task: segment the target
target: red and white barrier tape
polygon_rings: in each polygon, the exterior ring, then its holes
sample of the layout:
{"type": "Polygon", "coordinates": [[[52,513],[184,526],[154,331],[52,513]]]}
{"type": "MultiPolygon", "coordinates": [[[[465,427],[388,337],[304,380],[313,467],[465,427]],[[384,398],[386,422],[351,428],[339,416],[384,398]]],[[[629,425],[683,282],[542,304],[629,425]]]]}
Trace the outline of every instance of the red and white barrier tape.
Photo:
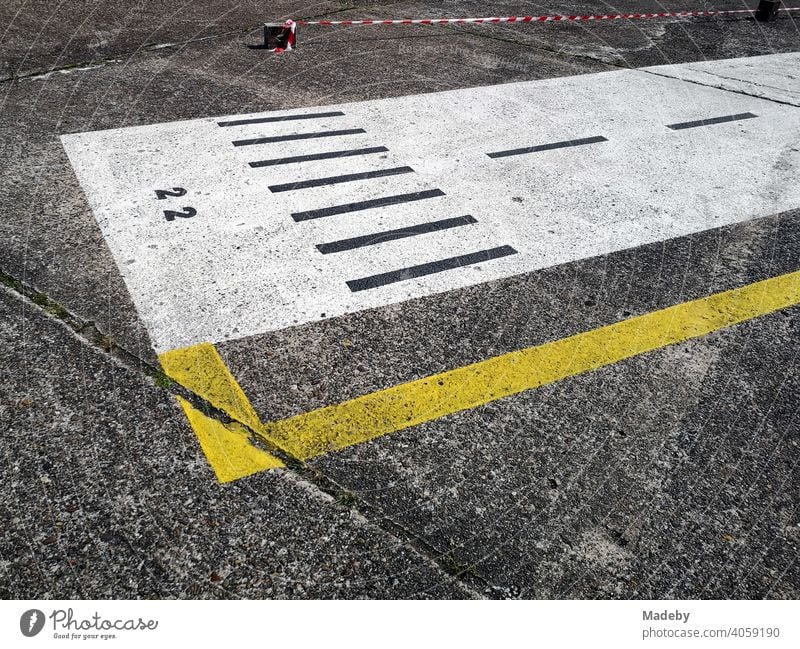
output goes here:
{"type": "MultiPolygon", "coordinates": [[[[751,13],[756,13],[756,9],[740,10],[690,11],[647,13],[634,13],[591,15],[557,15],[467,18],[417,19],[363,20],[344,20],[334,21],[330,20],[308,21],[300,20],[295,23],[299,25],[344,26],[371,25],[407,25],[412,24],[435,25],[458,24],[503,23],[534,23],[562,21],[567,22],[597,21],[602,20],[663,18],[672,17],[699,17],[751,13]]],[[[781,7],[780,11],[800,11],[800,7],[790,8],[781,7]]]]}

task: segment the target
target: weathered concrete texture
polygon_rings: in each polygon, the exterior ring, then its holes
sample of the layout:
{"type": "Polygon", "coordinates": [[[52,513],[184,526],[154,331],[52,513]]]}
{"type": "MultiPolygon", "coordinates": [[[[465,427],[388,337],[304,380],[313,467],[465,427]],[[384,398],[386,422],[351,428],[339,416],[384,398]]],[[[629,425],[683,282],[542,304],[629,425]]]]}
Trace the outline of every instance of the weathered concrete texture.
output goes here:
{"type": "Polygon", "coordinates": [[[787,74],[786,66],[780,64],[778,58],[758,56],[746,58],[745,63],[737,66],[735,62],[727,60],[723,62],[704,61],[683,65],[672,65],[656,66],[648,70],[653,73],[698,84],[756,97],[767,98],[774,102],[800,107],[800,88],[789,85],[797,78],[792,73],[787,74]]]}
{"type": "MultiPolygon", "coordinates": [[[[143,54],[126,63],[113,64],[97,69],[8,84],[4,108],[0,115],[0,168],[5,190],[0,195],[0,230],[3,240],[0,268],[56,299],[136,354],[153,360],[151,347],[58,139],[59,134],[214,115],[229,114],[429,91],[537,77],[556,76],[606,69],[597,63],[563,60],[551,53],[522,52],[510,70],[494,67],[495,56],[509,61],[506,44],[496,42],[485,48],[477,37],[460,35],[455,40],[484,53],[474,67],[461,68],[457,51],[446,62],[456,75],[444,77],[439,72],[442,61],[415,54],[413,72],[397,70],[396,62],[401,41],[373,41],[363,46],[363,57],[348,57],[349,46],[335,43],[333,55],[329,49],[304,57],[270,55],[245,48],[246,39],[197,43],[185,48],[143,54]]],[[[415,33],[425,35],[431,31],[421,27],[415,33]]]]}
{"type": "MultiPolygon", "coordinates": [[[[220,127],[216,118],[62,136],[64,147],[156,349],[162,352],[208,341],[223,342],[493,280],[784,211],[800,205],[800,112],[793,106],[669,78],[654,67],[336,105],[301,113],[312,120],[220,127]],[[506,257],[369,290],[354,291],[344,282],[498,247],[505,245],[506,257]],[[318,244],[374,234],[464,213],[476,217],[474,225],[322,255],[318,244]],[[443,194],[432,200],[296,224],[289,214],[432,188],[443,194]],[[377,145],[388,153],[251,168],[247,161],[377,145]],[[489,153],[601,133],[600,141],[566,149],[497,159],[489,153]],[[664,125],[744,112],[752,119],[675,133],[664,125]],[[337,137],[239,147],[231,145],[267,135],[294,138],[298,131],[327,131],[337,137]],[[196,218],[166,222],[162,209],[190,205],[196,218]],[[182,198],[157,200],[153,188],[182,187],[182,198]],[[352,182],[353,171],[390,175],[352,182]]],[[[800,85],[787,71],[800,66],[800,53],[741,58],[720,67],[725,75],[751,77],[756,66],[772,70],[778,94],[800,93],[800,85]]]]}
{"type": "MultiPolygon", "coordinates": [[[[791,562],[797,550],[797,408],[800,386],[796,371],[799,310],[794,308],[706,338],[661,350],[605,369],[377,440],[315,461],[318,468],[436,547],[445,560],[478,574],[497,587],[490,595],[536,597],[717,597],[722,598],[795,597],[800,590],[800,571],[791,562]]],[[[223,355],[264,419],[283,417],[519,348],[556,339],[632,316],[799,269],[800,213],[793,212],[506,280],[271,335],[219,345],[223,355]]]]}
{"type": "MultiPolygon", "coordinates": [[[[133,4],[120,2],[95,3],[87,1],[51,3],[15,0],[0,7],[0,24],[5,26],[0,36],[0,79],[72,66],[91,66],[110,59],[122,59],[144,50],[204,39],[238,38],[249,33],[257,41],[260,24],[269,20],[323,18],[475,17],[490,14],[502,16],[533,14],[604,14],[619,11],[665,11],[663,4],[654,0],[639,0],[634,7],[611,7],[602,1],[569,2],[554,7],[532,6],[528,3],[500,0],[487,4],[479,1],[439,2],[398,2],[326,1],[309,4],[286,0],[268,4],[247,0],[233,4],[204,0],[176,5],[163,1],[133,4]]],[[[430,31],[468,31],[487,39],[498,39],[563,54],[596,58],[618,65],[638,66],[744,55],[747,49],[760,53],[783,51],[797,30],[792,15],[784,15],[778,22],[760,26],[749,15],[693,19],[676,18],[638,21],[611,21],[594,24],[483,25],[479,26],[433,27],[430,31]]],[[[347,41],[358,50],[363,42],[393,40],[392,28],[336,28],[311,26],[302,28],[302,47],[347,41]]],[[[741,9],[742,5],[734,0],[696,1],[689,6],[676,8],[696,10],[741,9]]],[[[429,55],[437,57],[449,47],[420,43],[429,55]]],[[[403,27],[398,34],[411,35],[414,30],[403,27]]],[[[464,48],[464,53],[472,57],[474,48],[464,48]]]]}
{"type": "Polygon", "coordinates": [[[149,47],[242,33],[252,29],[256,33],[263,21],[292,16],[312,16],[336,11],[343,6],[340,2],[316,2],[312,4],[278,0],[266,4],[257,0],[240,0],[234,3],[203,0],[177,3],[160,0],[134,3],[119,1],[98,3],[91,0],[73,0],[54,3],[41,0],[13,0],[0,5],[0,79],[75,65],[89,65],[107,58],[123,57],[149,47]]]}
{"type": "Polygon", "coordinates": [[[792,309],[695,341],[669,348],[476,410],[456,415],[317,461],[317,466],[435,546],[442,554],[493,583],[497,595],[545,598],[796,598],[800,592],[800,570],[796,564],[800,532],[797,510],[798,450],[797,407],[800,391],[796,355],[800,310],[792,309]]]}
{"type": "MultiPolygon", "coordinates": [[[[793,51],[797,50],[798,12],[782,14],[774,23],[759,23],[750,15],[727,15],[710,17],[599,21],[595,23],[548,23],[526,27],[510,24],[451,28],[479,34],[485,38],[498,38],[538,49],[553,51],[565,56],[586,57],[617,66],[638,67],[793,51]]],[[[611,6],[603,2],[570,2],[568,6],[558,5],[558,11],[539,11],[535,13],[600,14],[638,12],[737,10],[756,7],[759,2],[743,3],[729,0],[697,1],[669,5],[648,0],[637,0],[637,2],[611,6]]]]}
{"type": "MultiPolygon", "coordinates": [[[[543,52],[550,51],[565,57],[577,57],[598,60],[615,66],[634,67],[792,51],[796,51],[797,13],[784,13],[773,23],[758,23],[748,14],[710,17],[631,20],[612,20],[592,22],[554,22],[530,24],[496,24],[435,26],[431,29],[478,35],[485,41],[496,40],[543,52]]],[[[637,0],[636,4],[610,5],[602,0],[570,1],[556,5],[542,5],[500,0],[488,4],[481,1],[372,3],[368,6],[348,11],[341,17],[351,18],[454,17],[545,15],[594,15],[692,10],[739,10],[757,6],[757,2],[745,5],[734,0],[701,0],[669,6],[655,0],[637,0]]],[[[301,45],[312,40],[314,46],[334,41],[362,43],[378,36],[368,28],[339,28],[305,27],[301,35],[301,45]]],[[[458,48],[469,61],[477,54],[468,48],[459,48],[456,42],[421,41],[416,46],[426,55],[434,58],[458,48]]],[[[380,33],[381,27],[372,31],[380,33]]]]}
{"type": "MultiPolygon", "coordinates": [[[[251,19],[262,20],[265,9],[261,3],[241,3],[227,11],[206,2],[177,7],[163,3],[121,8],[109,5],[82,10],[63,4],[34,11],[27,5],[3,5],[11,18],[1,42],[12,52],[20,51],[19,38],[28,43],[31,58],[41,43],[35,35],[53,40],[53,51],[92,42],[83,29],[114,34],[98,55],[120,58],[97,69],[56,72],[48,77],[2,84],[0,120],[0,167],[4,188],[0,195],[1,269],[51,295],[134,353],[153,360],[150,344],[65,158],[58,134],[222,114],[316,105],[523,80],[547,78],[612,69],[598,59],[603,47],[620,51],[655,43],[658,56],[626,57],[630,66],[759,54],[796,49],[796,27],[789,19],[766,25],[745,21],[716,22],[709,20],[572,25],[485,26],[471,30],[424,26],[360,29],[305,28],[298,51],[284,57],[246,48],[260,36],[243,34],[150,51],[138,50],[142,42],[179,42],[213,27],[228,30],[251,19]],[[656,39],[648,30],[673,30],[656,39]],[[588,59],[574,48],[592,50],[588,59]],[[497,29],[504,40],[492,37],[497,29]]],[[[485,3],[361,4],[341,13],[343,17],[426,15],[460,16],[486,12],[485,3]]],[[[560,6],[562,13],[589,13],[609,11],[602,2],[560,6]]],[[[502,1],[492,7],[497,14],[522,14],[530,6],[502,1]]],[[[296,17],[306,9],[287,1],[269,12],[296,17]]],[[[69,64],[87,62],[79,51],[64,58],[69,64]]],[[[343,7],[324,4],[312,9],[323,14],[343,7]]],[[[52,55],[44,56],[36,69],[56,64],[52,55]]],[[[3,54],[0,60],[11,61],[11,54],[3,54]]],[[[657,9],[657,2],[641,8],[657,9]]]]}
{"type": "Polygon", "coordinates": [[[800,266],[800,211],[787,213],[547,269],[528,274],[291,329],[219,344],[218,349],[265,421],[279,419],[522,348],[537,345],[683,302],[797,270],[800,266]]]}
{"type": "MultiPolygon", "coordinates": [[[[491,596],[560,597],[799,597],[796,440],[798,309],[792,310],[357,447],[316,461],[319,468],[436,547],[445,563],[489,579],[491,596]]],[[[0,84],[0,268],[51,296],[141,357],[153,359],[150,344],[57,139],[63,133],[216,115],[310,106],[637,66],[797,51],[797,24],[789,18],[765,26],[739,18],[566,25],[301,30],[299,50],[281,57],[245,47],[261,38],[245,31],[264,18],[264,3],[105,4],[90,15],[96,3],[16,3],[0,7],[0,75],[116,59],[99,67],[0,84]],[[142,44],[184,41],[208,35],[213,39],[143,52],[142,44]]],[[[350,512],[333,505],[285,472],[265,474],[218,488],[173,398],[79,342],[60,326],[3,293],[2,460],[0,594],[5,597],[119,597],[462,596],[442,573],[350,512]]],[[[264,419],[281,417],[438,371],[799,268],[800,217],[796,212],[414,302],[222,346],[222,352],[264,419]]],[[[361,4],[341,16],[467,15],[486,12],[485,2],[361,4]]],[[[565,3],[561,13],[606,13],[606,3],[565,3]]],[[[494,2],[491,13],[526,14],[529,3],[494,2]]],[[[295,15],[297,4],[286,2],[269,12],[295,15]]],[[[657,2],[641,2],[636,10],[660,9],[657,2]]],[[[728,1],[706,6],[739,8],[728,1]]]]}
{"type": "Polygon", "coordinates": [[[0,596],[6,598],[148,598],[463,597],[469,595],[437,567],[291,473],[279,470],[226,486],[217,485],[193,434],[171,395],[73,336],[70,331],[6,289],[0,289],[0,341],[4,359],[0,381],[0,424],[2,428],[0,497],[0,596]]]}

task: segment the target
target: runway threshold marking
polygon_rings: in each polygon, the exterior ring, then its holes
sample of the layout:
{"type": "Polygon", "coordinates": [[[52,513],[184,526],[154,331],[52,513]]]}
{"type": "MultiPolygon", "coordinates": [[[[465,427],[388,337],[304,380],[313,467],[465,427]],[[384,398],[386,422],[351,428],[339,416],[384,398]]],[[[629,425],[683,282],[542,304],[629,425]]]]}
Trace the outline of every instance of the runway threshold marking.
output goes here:
{"type": "Polygon", "coordinates": [[[795,95],[800,82],[792,73],[800,64],[800,52],[704,63],[702,69],[744,82],[747,94],[683,82],[669,75],[692,74],[692,64],[608,72],[247,115],[208,118],[63,135],[64,147],[157,353],[209,341],[219,343],[425,297],[787,211],[800,205],[800,151],[787,145],[800,137],[800,114],[795,107],[750,95],[772,93],[795,95]],[[399,236],[418,226],[467,213],[475,218],[470,227],[431,229],[422,236],[399,236]],[[481,263],[467,263],[477,251],[516,250],[481,263]],[[349,240],[334,254],[321,254],[318,245],[349,240]],[[356,245],[380,231],[395,233],[370,245],[356,245]],[[377,283],[369,290],[352,290],[375,277],[398,280],[377,283]],[[756,71],[769,70],[770,88],[764,87],[756,71]],[[705,128],[668,129],[667,125],[712,125],[705,128]],[[760,119],[719,123],[751,114],[760,119]]]}
{"type": "Polygon", "coordinates": [[[388,152],[387,148],[383,146],[356,149],[326,152],[315,154],[292,156],[267,160],[256,161],[248,163],[251,168],[257,168],[303,162],[332,159],[388,152]]]}
{"type": "Polygon", "coordinates": [[[516,254],[518,252],[512,247],[506,245],[476,252],[391,271],[353,280],[346,281],[347,286],[354,292],[377,288],[393,283],[434,274],[457,268],[465,267],[516,254]]]}
{"type": "Polygon", "coordinates": [[[718,124],[757,118],[758,116],[752,113],[748,112],[747,113],[743,113],[691,121],[667,125],[667,128],[674,130],[680,130],[718,124]]]}
{"type": "Polygon", "coordinates": [[[415,170],[408,166],[406,166],[364,172],[354,173],[285,183],[276,185],[269,185],[268,187],[271,192],[275,193],[320,187],[327,185],[331,185],[385,177],[390,176],[411,173],[415,170]]]}
{"type": "MultiPolygon", "coordinates": [[[[161,355],[166,373],[190,389],[193,384],[215,397],[218,403],[229,402],[267,441],[301,461],[364,442],[567,378],[607,366],[629,358],[705,335],[773,312],[800,304],[800,270],[731,290],[687,302],[547,343],[513,352],[361,396],[351,400],[278,421],[262,424],[239,387],[212,345],[207,343],[161,355]]],[[[208,456],[213,467],[219,456],[208,456]]]]}
{"type": "Polygon", "coordinates": [[[328,112],[304,114],[300,114],[241,119],[217,122],[218,126],[223,127],[228,127],[281,122],[301,120],[318,119],[329,117],[340,117],[346,115],[341,111],[331,111],[328,112]]]}
{"type": "Polygon", "coordinates": [[[297,222],[344,214],[352,212],[391,206],[438,197],[446,195],[439,189],[426,190],[398,195],[387,196],[379,198],[311,210],[300,212],[295,212],[291,214],[292,219],[297,222]]]}
{"type": "Polygon", "coordinates": [[[608,142],[607,138],[600,136],[594,136],[592,137],[582,138],[539,145],[502,151],[487,153],[487,156],[491,158],[497,158],[513,156],[537,152],[548,151],[563,148],[567,148],[603,142],[608,142]]]}
{"type": "Polygon", "coordinates": [[[431,233],[462,226],[476,224],[477,220],[469,214],[464,216],[437,220],[408,227],[373,233],[372,234],[315,245],[322,254],[328,254],[350,250],[394,240],[431,233]]]}
{"type": "Polygon", "coordinates": [[[331,131],[304,133],[296,133],[287,135],[263,137],[239,140],[232,141],[232,144],[236,147],[265,144],[313,139],[361,134],[367,133],[364,129],[358,128],[346,129],[331,131]]]}

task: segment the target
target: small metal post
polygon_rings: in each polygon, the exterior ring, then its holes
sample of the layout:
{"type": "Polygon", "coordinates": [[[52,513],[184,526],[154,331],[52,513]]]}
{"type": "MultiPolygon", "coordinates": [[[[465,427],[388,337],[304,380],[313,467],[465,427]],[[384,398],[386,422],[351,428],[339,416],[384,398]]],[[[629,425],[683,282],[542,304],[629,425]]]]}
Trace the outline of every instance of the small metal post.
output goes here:
{"type": "Polygon", "coordinates": [[[775,20],[781,4],[781,0],[760,0],[755,16],[756,20],[760,22],[767,22],[775,20]]]}
{"type": "Polygon", "coordinates": [[[264,23],[264,43],[263,47],[267,49],[283,51],[296,49],[296,23],[290,20],[283,23],[264,23]]]}
{"type": "Polygon", "coordinates": [[[273,49],[277,47],[283,47],[280,43],[280,37],[284,31],[282,23],[264,23],[264,47],[268,49],[273,49]]]}

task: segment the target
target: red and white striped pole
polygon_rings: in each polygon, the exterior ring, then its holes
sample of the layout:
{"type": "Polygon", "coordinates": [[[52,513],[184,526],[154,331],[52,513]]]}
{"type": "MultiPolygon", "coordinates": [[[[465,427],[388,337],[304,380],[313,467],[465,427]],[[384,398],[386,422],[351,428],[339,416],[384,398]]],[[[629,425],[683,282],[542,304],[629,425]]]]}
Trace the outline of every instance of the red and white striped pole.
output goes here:
{"type": "MultiPolygon", "coordinates": [[[[692,18],[742,14],[755,14],[756,19],[763,21],[773,20],[780,7],[780,0],[761,0],[758,9],[631,13],[587,15],[553,15],[465,18],[380,19],[347,20],[287,21],[283,23],[265,23],[265,48],[278,52],[294,49],[296,45],[296,26],[353,26],[408,25],[454,25],[477,24],[566,22],[583,22],[613,20],[633,20],[667,18],[692,18]],[[267,28],[273,29],[268,40],[267,28]]],[[[782,7],[783,12],[800,11],[800,7],[782,7]]]]}

